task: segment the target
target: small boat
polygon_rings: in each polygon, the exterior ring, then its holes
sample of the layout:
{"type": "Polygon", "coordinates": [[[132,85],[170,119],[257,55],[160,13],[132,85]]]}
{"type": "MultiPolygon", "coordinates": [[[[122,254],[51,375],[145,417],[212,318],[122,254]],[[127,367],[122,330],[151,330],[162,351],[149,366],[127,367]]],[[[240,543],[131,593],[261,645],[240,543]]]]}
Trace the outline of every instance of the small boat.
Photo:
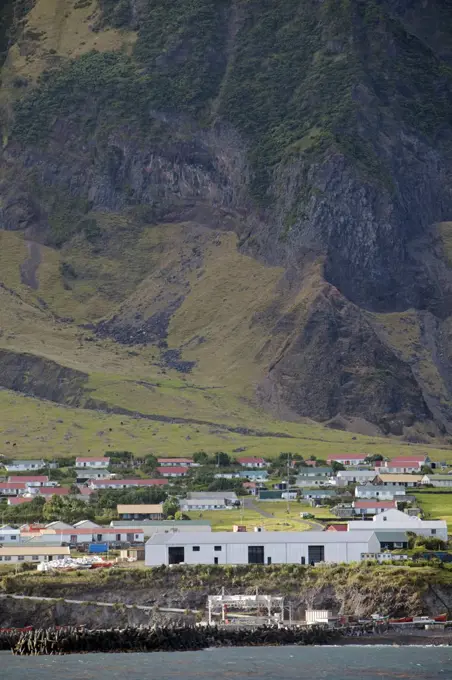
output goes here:
{"type": "Polygon", "coordinates": [[[446,622],[447,620],[447,613],[445,613],[438,616],[432,618],[436,622],[446,622]]]}
{"type": "Polygon", "coordinates": [[[404,618],[394,619],[389,619],[389,623],[393,624],[408,623],[412,623],[413,621],[413,617],[402,617],[404,618]]]}

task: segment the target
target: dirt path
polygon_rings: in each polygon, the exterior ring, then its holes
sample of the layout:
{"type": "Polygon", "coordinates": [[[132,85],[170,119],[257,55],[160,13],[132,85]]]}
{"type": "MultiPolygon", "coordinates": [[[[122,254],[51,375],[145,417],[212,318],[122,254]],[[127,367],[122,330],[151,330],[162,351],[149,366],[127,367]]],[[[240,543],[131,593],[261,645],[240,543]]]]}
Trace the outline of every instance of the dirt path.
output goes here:
{"type": "Polygon", "coordinates": [[[27,242],[28,254],[28,258],[23,263],[20,270],[21,276],[21,282],[34,290],[39,290],[39,282],[37,274],[42,259],[41,254],[41,248],[39,244],[30,241],[27,242]]]}

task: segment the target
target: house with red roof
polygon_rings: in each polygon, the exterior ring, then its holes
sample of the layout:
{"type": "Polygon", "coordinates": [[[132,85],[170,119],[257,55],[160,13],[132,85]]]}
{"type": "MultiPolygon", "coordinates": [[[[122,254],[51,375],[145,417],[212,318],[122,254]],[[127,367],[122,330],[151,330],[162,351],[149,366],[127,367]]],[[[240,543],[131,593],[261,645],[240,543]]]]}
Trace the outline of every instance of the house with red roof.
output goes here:
{"type": "Polygon", "coordinates": [[[347,454],[331,454],[327,457],[327,461],[330,465],[333,461],[339,463],[347,467],[358,466],[364,464],[367,456],[365,453],[361,454],[355,453],[349,453],[347,454]]]}
{"type": "Polygon", "coordinates": [[[22,482],[0,482],[0,496],[17,496],[24,493],[27,489],[26,485],[22,482]]]}
{"type": "Polygon", "coordinates": [[[431,461],[429,457],[421,454],[422,455],[402,456],[384,462],[383,466],[380,467],[379,472],[380,473],[404,474],[419,473],[424,465],[429,465],[431,461]]]}
{"type": "Polygon", "coordinates": [[[8,498],[7,503],[8,505],[15,506],[30,502],[34,499],[33,498],[32,496],[14,496],[8,498]]]}
{"type": "Polygon", "coordinates": [[[61,496],[65,496],[70,494],[70,487],[40,487],[37,491],[36,495],[47,498],[50,498],[55,495],[61,496]]]}
{"type": "Polygon", "coordinates": [[[110,462],[110,458],[106,457],[77,457],[75,465],[76,468],[84,468],[96,470],[97,469],[104,469],[108,468],[110,462]]]}
{"type": "Polygon", "coordinates": [[[91,480],[89,483],[89,487],[95,490],[110,489],[118,489],[137,488],[153,486],[163,486],[168,484],[168,479],[156,478],[154,479],[115,479],[91,480]]]}
{"type": "Polygon", "coordinates": [[[156,468],[157,473],[161,475],[166,478],[174,478],[174,477],[178,478],[185,477],[189,471],[189,468],[186,466],[163,466],[156,468]]]}
{"type": "Polygon", "coordinates": [[[353,509],[355,515],[366,515],[370,516],[375,515],[390,509],[397,509],[397,502],[393,500],[391,501],[365,500],[367,501],[354,501],[352,505],[353,509]]]}
{"type": "Polygon", "coordinates": [[[347,532],[348,528],[347,524],[331,524],[327,527],[326,531],[347,532]]]}
{"type": "Polygon", "coordinates": [[[17,482],[26,484],[27,487],[56,486],[58,486],[57,482],[50,482],[49,477],[42,475],[27,476],[23,475],[14,475],[8,477],[8,482],[13,483],[17,482]]]}
{"type": "Polygon", "coordinates": [[[266,462],[263,458],[259,457],[254,457],[241,457],[237,459],[237,463],[242,466],[248,468],[263,468],[267,466],[266,462]]]}

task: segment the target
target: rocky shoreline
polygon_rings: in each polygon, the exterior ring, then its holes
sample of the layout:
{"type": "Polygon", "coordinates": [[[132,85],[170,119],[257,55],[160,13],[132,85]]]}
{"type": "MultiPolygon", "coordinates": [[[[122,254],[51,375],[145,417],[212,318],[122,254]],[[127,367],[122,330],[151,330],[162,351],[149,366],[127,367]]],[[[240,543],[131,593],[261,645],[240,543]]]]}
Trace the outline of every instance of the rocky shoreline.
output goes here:
{"type": "Polygon", "coordinates": [[[236,628],[224,628],[213,626],[184,626],[178,627],[127,628],[126,629],[90,630],[69,628],[63,629],[43,629],[20,632],[5,632],[0,635],[0,650],[9,650],[16,655],[47,655],[81,653],[93,653],[175,651],[192,651],[215,647],[273,646],[292,645],[310,645],[333,644],[341,638],[340,632],[318,627],[299,627],[283,628],[275,626],[264,626],[252,629],[236,628]]]}
{"type": "Polygon", "coordinates": [[[81,628],[41,629],[26,631],[5,631],[0,634],[0,651],[10,651],[16,655],[60,655],[78,653],[122,653],[168,651],[193,651],[216,647],[344,645],[388,645],[397,646],[420,645],[452,645],[452,630],[427,630],[413,629],[401,631],[393,629],[381,630],[364,626],[351,629],[330,629],[319,626],[298,626],[290,627],[264,626],[256,628],[223,627],[211,626],[173,626],[165,627],[112,629],[104,630],[89,630],[81,628]]]}

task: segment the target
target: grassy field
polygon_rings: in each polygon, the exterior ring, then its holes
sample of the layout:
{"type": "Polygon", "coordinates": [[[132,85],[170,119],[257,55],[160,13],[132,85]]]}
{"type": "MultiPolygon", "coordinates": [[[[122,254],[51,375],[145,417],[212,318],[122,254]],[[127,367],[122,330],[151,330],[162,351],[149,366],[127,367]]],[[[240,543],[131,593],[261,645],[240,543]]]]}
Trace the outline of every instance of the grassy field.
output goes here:
{"type": "Polygon", "coordinates": [[[260,526],[267,530],[280,531],[303,531],[311,528],[309,524],[300,519],[300,512],[308,512],[322,518],[334,518],[327,508],[310,508],[307,504],[295,502],[289,502],[289,513],[287,513],[287,502],[264,502],[255,501],[253,505],[266,513],[272,514],[272,517],[265,517],[253,508],[235,509],[204,512],[195,511],[187,514],[193,519],[205,519],[211,521],[213,531],[232,531],[233,525],[245,525],[249,531],[256,526],[260,526]]]}
{"type": "MultiPolygon", "coordinates": [[[[0,230],[0,279],[8,289],[0,288],[0,349],[35,355],[87,374],[86,393],[89,398],[105,403],[108,409],[121,408],[146,416],[182,418],[189,422],[177,424],[116,415],[105,412],[65,406],[20,395],[6,390],[0,392],[0,452],[18,457],[51,457],[127,449],[138,455],[150,452],[160,455],[189,455],[202,449],[209,453],[221,450],[233,455],[238,448],[269,459],[288,452],[325,459],[330,452],[381,454],[388,457],[428,451],[433,459],[452,460],[452,448],[408,444],[400,440],[361,435],[326,428],[306,418],[296,423],[280,421],[258,407],[253,391],[266,366],[269,342],[277,342],[263,322],[248,323],[249,315],[261,320],[282,273],[237,252],[235,235],[197,228],[192,225],[162,225],[137,231],[136,224],[120,215],[96,215],[102,230],[112,234],[104,253],[95,256],[86,241],[76,242],[74,247],[58,250],[40,246],[39,290],[32,290],[21,281],[21,268],[30,251],[20,234],[0,230]],[[188,290],[183,303],[170,321],[168,343],[170,347],[184,347],[183,359],[197,361],[192,373],[184,376],[161,362],[161,350],[155,345],[125,346],[95,336],[78,324],[92,322],[117,310],[126,320],[138,310],[145,316],[160,311],[170,294],[176,296],[188,290]],[[203,252],[203,270],[187,268],[184,258],[193,237],[203,252]],[[70,264],[79,275],[68,286],[60,274],[63,261],[70,264]],[[268,433],[267,437],[233,432],[229,428],[250,428],[268,433]],[[169,282],[167,271],[175,273],[169,282]],[[271,436],[280,432],[287,437],[271,436]]],[[[287,309],[301,301],[289,299],[285,304],[287,309]]]]}
{"type": "Polygon", "coordinates": [[[447,522],[449,531],[452,531],[452,490],[447,493],[439,493],[440,490],[427,490],[429,491],[414,492],[419,505],[424,511],[426,518],[431,519],[443,519],[447,522]]]}

